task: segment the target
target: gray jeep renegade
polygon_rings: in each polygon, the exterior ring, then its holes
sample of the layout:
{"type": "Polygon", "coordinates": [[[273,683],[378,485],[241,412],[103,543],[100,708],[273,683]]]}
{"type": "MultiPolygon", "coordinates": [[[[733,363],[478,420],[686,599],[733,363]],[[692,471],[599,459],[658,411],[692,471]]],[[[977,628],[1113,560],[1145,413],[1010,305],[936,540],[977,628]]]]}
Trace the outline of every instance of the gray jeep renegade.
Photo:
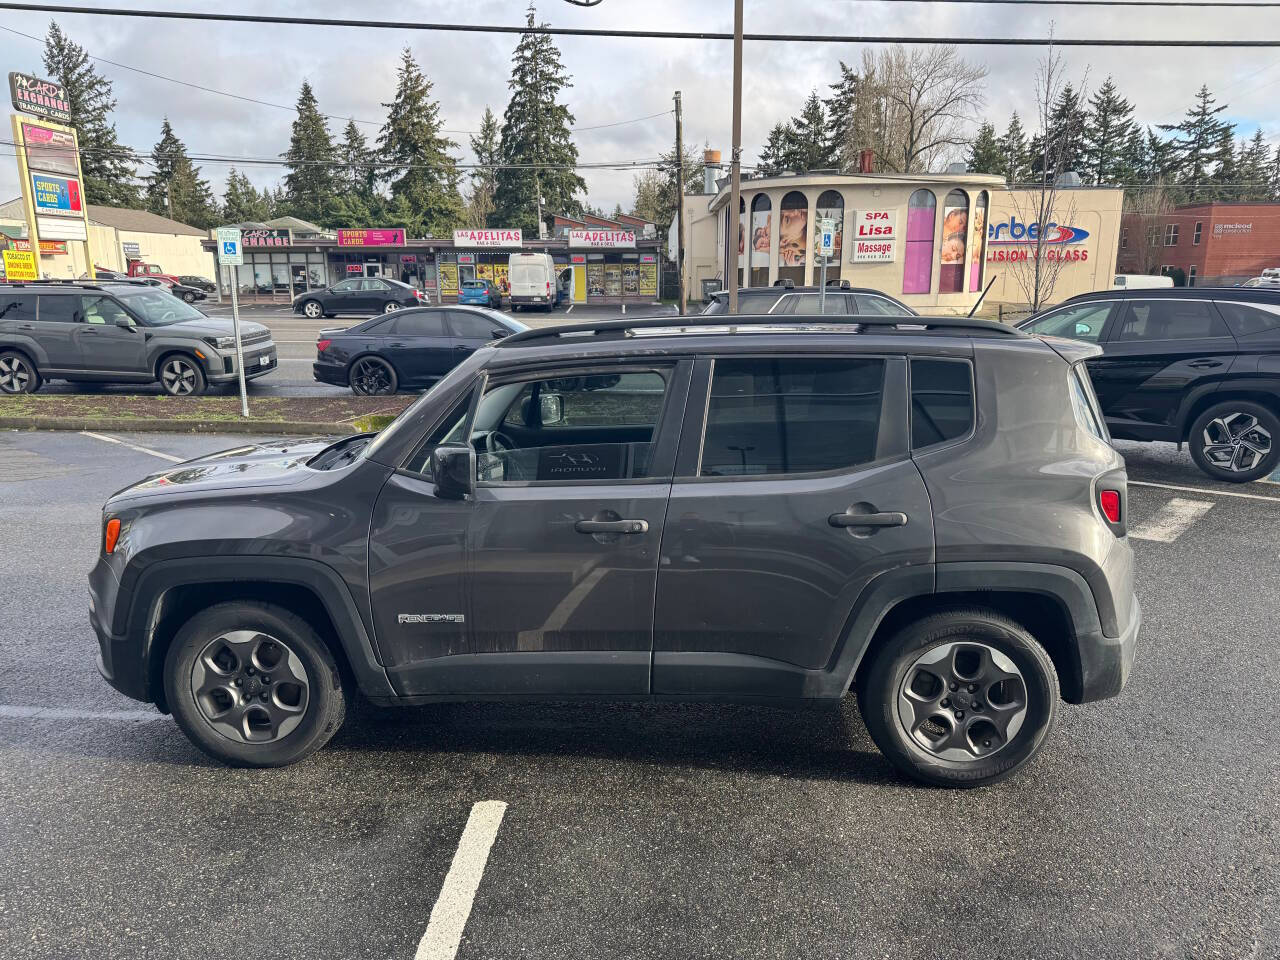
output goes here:
{"type": "Polygon", "coordinates": [[[121,692],[170,712],[196,746],[231,765],[278,766],[304,758],[333,737],[355,692],[381,705],[478,698],[733,699],[773,704],[838,700],[854,688],[869,732],[886,757],[909,775],[933,784],[974,787],[1004,779],[1030,761],[1050,733],[1059,705],[1116,696],[1128,678],[1141,618],[1133,587],[1124,462],[1112,448],[1083,362],[1099,352],[1089,344],[1030,336],[991,322],[910,317],[825,318],[819,325],[771,317],[736,317],[727,322],[648,319],[530,330],[476,351],[378,435],[245,446],[170,468],[114,495],[104,507],[101,554],[90,576],[90,607],[104,677],[121,692]]]}

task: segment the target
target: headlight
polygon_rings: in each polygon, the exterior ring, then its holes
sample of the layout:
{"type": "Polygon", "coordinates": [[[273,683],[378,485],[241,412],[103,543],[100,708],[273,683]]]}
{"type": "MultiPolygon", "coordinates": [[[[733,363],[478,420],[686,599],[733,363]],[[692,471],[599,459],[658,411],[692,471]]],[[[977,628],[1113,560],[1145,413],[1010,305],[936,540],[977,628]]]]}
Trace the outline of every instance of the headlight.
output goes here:
{"type": "Polygon", "coordinates": [[[204,338],[206,343],[217,349],[225,350],[234,348],[235,344],[234,336],[228,336],[226,337],[210,337],[204,338]]]}

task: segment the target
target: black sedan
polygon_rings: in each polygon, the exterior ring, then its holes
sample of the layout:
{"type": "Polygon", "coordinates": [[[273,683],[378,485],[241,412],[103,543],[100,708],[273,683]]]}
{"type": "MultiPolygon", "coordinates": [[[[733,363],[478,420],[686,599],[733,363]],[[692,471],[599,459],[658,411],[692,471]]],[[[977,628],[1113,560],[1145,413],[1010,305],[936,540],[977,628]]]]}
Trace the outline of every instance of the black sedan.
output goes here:
{"type": "Polygon", "coordinates": [[[209,293],[213,293],[216,289],[216,285],[210,279],[196,275],[179,275],[178,280],[184,285],[197,288],[209,293]]]}
{"type": "Polygon", "coordinates": [[[314,379],[323,383],[350,387],[357,394],[375,395],[392,394],[399,389],[419,389],[428,387],[477,349],[497,339],[528,329],[524,324],[496,311],[481,307],[452,306],[417,308],[399,311],[391,317],[375,317],[348,328],[321,330],[317,342],[317,358],[313,366],[314,379]]]}
{"type": "Polygon", "coordinates": [[[293,302],[293,311],[314,319],[347,314],[368,315],[374,313],[390,313],[403,308],[421,305],[423,298],[422,292],[412,286],[389,278],[369,277],[357,277],[347,279],[321,290],[311,290],[298,295],[293,302]]]}

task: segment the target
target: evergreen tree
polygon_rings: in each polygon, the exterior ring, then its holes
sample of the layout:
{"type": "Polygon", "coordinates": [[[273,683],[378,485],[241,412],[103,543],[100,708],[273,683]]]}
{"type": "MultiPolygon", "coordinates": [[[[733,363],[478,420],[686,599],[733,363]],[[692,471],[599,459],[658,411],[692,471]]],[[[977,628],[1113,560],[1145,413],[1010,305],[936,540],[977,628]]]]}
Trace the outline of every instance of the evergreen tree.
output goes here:
{"type": "Polygon", "coordinates": [[[763,176],[775,176],[791,170],[790,161],[794,154],[793,142],[794,132],[789,124],[779,122],[771,129],[767,142],[761,151],[757,165],[757,172],[763,176]]]}
{"type": "Polygon", "coordinates": [[[270,199],[267,195],[258,191],[244,174],[231,167],[227,179],[224,194],[221,218],[223,223],[234,224],[253,222],[261,222],[271,218],[270,199]]]}
{"type": "Polygon", "coordinates": [[[966,165],[969,171],[977,173],[1004,174],[1003,163],[1004,159],[994,126],[989,122],[984,121],[980,126],[977,134],[971,143],[966,165]]]}
{"type": "Polygon", "coordinates": [[[1270,150],[1259,127],[1251,140],[1241,142],[1235,165],[1235,174],[1239,183],[1248,185],[1230,191],[1232,199],[1253,202],[1265,202],[1271,199],[1270,172],[1270,150]]]}
{"type": "MultiPolygon", "coordinates": [[[[1069,171],[1083,172],[1087,163],[1085,134],[1088,119],[1080,93],[1068,82],[1063,87],[1051,110],[1050,117],[1050,135],[1058,141],[1056,150],[1059,157],[1058,170],[1047,172],[1054,175],[1069,171]]],[[[1043,163],[1043,146],[1033,151],[1043,163]]],[[[1033,166],[1039,173],[1038,166],[1033,166]]]]}
{"type": "Polygon", "coordinates": [[[489,226],[494,209],[494,200],[497,188],[497,167],[501,162],[501,148],[500,131],[497,119],[490,108],[486,106],[479,130],[469,138],[476,165],[470,176],[470,195],[468,199],[468,218],[472,226],[477,228],[489,226]]]}
{"type": "Polygon", "coordinates": [[[365,226],[380,221],[383,203],[376,190],[377,173],[375,152],[368,146],[368,141],[353,119],[349,119],[343,133],[343,140],[336,146],[335,193],[327,203],[323,221],[327,226],[348,228],[365,226]]]}
{"type": "Polygon", "coordinates": [[[1227,108],[1226,104],[1218,105],[1205,84],[1196,93],[1196,101],[1187,111],[1181,124],[1160,124],[1160,130],[1176,135],[1171,140],[1173,171],[1181,184],[1194,186],[1207,183],[1223,160],[1224,132],[1234,138],[1234,125],[1218,118],[1227,108]]]}
{"type": "Polygon", "coordinates": [[[324,220],[329,205],[338,191],[333,164],[336,158],[332,139],[309,82],[304,81],[297,102],[297,117],[293,123],[289,148],[282,156],[289,171],[284,180],[285,200],[289,214],[313,222],[324,220]]]}
{"type": "Polygon", "coordinates": [[[140,203],[133,160],[128,149],[120,145],[110,115],[116,104],[110,81],[98,75],[85,51],[66,36],[56,22],[51,22],[45,40],[43,56],[44,72],[65,88],[71,116],[68,125],[77,130],[83,177],[83,191],[87,203],[133,208],[140,203]]]}
{"type": "Polygon", "coordinates": [[[1269,169],[1269,179],[1271,190],[1271,200],[1276,201],[1280,201],[1280,145],[1277,145],[1274,157],[1269,169]]]}
{"type": "Polygon", "coordinates": [[[856,128],[857,117],[862,103],[862,83],[858,72],[840,60],[840,78],[829,86],[833,94],[824,101],[828,133],[827,154],[840,171],[845,173],[857,171],[859,167],[859,146],[856,128]]]}
{"type": "Polygon", "coordinates": [[[1135,128],[1132,118],[1134,106],[1119,94],[1112,78],[1108,76],[1106,80],[1089,101],[1090,106],[1085,129],[1084,145],[1085,161],[1082,174],[1086,182],[1101,184],[1124,182],[1127,175],[1126,152],[1131,134],[1135,128]]]}
{"type": "Polygon", "coordinates": [[[839,161],[832,149],[826,114],[822,102],[815,91],[811,91],[799,116],[792,119],[790,126],[792,133],[789,145],[788,168],[800,172],[836,167],[839,161]]]}
{"type": "Polygon", "coordinates": [[[1030,178],[1030,154],[1025,134],[1019,116],[1014,112],[1011,116],[1006,132],[1000,137],[997,146],[1001,159],[1000,165],[996,172],[1002,173],[1011,184],[1026,183],[1030,178]]]}
{"type": "Polygon", "coordinates": [[[509,87],[511,93],[501,128],[501,157],[506,166],[496,174],[494,223],[532,231],[536,236],[540,196],[545,219],[557,212],[575,217],[582,210],[579,195],[586,192],[586,183],[577,173],[578,152],[571,135],[572,114],[559,99],[561,91],[573,85],[550,35],[542,31],[547,24],[535,25],[535,10],[531,3],[527,13],[527,29],[515,48],[509,87]]]}
{"type": "Polygon", "coordinates": [[[704,164],[694,149],[686,149],[684,156],[684,183],[678,186],[679,174],[679,164],[674,147],[660,157],[658,168],[647,170],[633,179],[635,194],[631,214],[654,223],[660,239],[664,239],[676,214],[682,195],[701,192],[704,164]]]}
{"type": "Polygon", "coordinates": [[[145,198],[147,207],[151,212],[189,225],[207,229],[215,224],[220,216],[209,183],[199,176],[199,169],[193,165],[187,154],[185,145],[175,134],[169,121],[165,118],[162,124],[162,136],[151,152],[153,172],[146,178],[145,198]]]}
{"type": "Polygon", "coordinates": [[[459,145],[442,134],[438,103],[431,98],[432,84],[421,71],[407,46],[403,51],[396,92],[392,102],[383,104],[389,111],[377,143],[385,164],[384,177],[390,181],[391,200],[395,219],[412,231],[419,231],[431,236],[445,236],[461,221],[462,210],[457,159],[448,152],[459,145]]]}

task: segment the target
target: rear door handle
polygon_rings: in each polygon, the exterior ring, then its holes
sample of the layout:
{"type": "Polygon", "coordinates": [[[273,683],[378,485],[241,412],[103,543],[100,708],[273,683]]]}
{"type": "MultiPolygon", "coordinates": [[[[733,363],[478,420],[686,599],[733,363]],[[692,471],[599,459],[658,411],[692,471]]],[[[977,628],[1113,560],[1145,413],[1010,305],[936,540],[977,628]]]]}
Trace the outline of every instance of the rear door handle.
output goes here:
{"type": "Polygon", "coordinates": [[[575,523],[575,530],[580,533],[587,534],[640,534],[647,533],[649,528],[647,520],[621,519],[617,520],[580,520],[575,523]]]}
{"type": "Polygon", "coordinates": [[[831,514],[828,519],[828,523],[834,527],[844,528],[853,527],[886,527],[903,526],[909,521],[906,513],[896,512],[887,512],[863,514],[845,513],[831,514]]]}
{"type": "Polygon", "coordinates": [[[1210,368],[1219,367],[1223,365],[1222,361],[1203,359],[1205,360],[1197,360],[1189,362],[1187,366],[1194,368],[1210,368]]]}

